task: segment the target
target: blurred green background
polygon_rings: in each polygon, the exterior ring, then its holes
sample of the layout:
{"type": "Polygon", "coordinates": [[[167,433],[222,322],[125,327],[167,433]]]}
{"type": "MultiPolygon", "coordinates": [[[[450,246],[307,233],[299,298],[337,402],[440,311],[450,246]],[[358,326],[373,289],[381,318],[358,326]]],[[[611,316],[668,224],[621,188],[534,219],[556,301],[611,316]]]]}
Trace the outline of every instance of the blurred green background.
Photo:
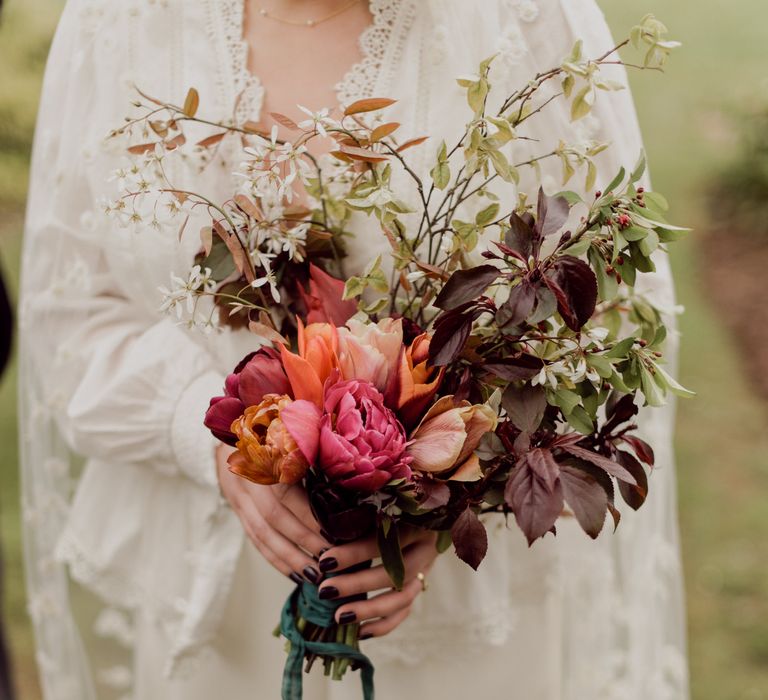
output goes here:
{"type": "MultiPolygon", "coordinates": [[[[672,60],[666,76],[637,74],[632,77],[656,187],[673,201],[672,220],[695,225],[700,233],[674,248],[674,263],[680,300],[685,306],[681,370],[682,381],[699,392],[698,398],[679,404],[678,445],[681,520],[688,601],[691,670],[694,700],[768,700],[768,509],[763,501],[768,487],[768,413],[764,400],[758,397],[732,333],[726,332],[724,322],[712,309],[719,290],[708,288],[702,269],[719,261],[705,261],[701,237],[711,228],[707,198],[712,175],[731,161],[739,143],[735,127],[743,114],[768,101],[768,5],[765,0],[698,0],[692,2],[601,0],[616,35],[622,34],[646,12],[655,12],[686,45],[672,60]]],[[[51,36],[62,4],[61,0],[9,0],[0,29],[0,257],[12,289],[16,288],[20,239],[33,124],[43,68],[51,36]]],[[[4,614],[10,633],[20,698],[30,700],[39,697],[34,673],[32,640],[25,611],[20,552],[15,404],[15,367],[0,384],[0,528],[5,565],[4,614]]]]}

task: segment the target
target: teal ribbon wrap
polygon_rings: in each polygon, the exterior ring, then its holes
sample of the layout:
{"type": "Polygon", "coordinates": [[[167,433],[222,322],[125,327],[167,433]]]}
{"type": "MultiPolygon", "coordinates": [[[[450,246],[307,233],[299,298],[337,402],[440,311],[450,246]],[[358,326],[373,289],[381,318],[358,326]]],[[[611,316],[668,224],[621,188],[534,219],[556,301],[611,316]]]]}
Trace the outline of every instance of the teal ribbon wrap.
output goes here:
{"type": "Polygon", "coordinates": [[[334,616],[340,602],[319,599],[318,586],[307,583],[298,586],[288,598],[282,610],[280,625],[280,632],[291,643],[284,670],[282,686],[282,700],[303,700],[303,662],[307,654],[350,660],[360,669],[363,695],[364,700],[374,700],[374,668],[368,657],[356,648],[339,642],[307,641],[296,626],[296,620],[300,617],[320,627],[327,628],[335,624],[334,616]]]}

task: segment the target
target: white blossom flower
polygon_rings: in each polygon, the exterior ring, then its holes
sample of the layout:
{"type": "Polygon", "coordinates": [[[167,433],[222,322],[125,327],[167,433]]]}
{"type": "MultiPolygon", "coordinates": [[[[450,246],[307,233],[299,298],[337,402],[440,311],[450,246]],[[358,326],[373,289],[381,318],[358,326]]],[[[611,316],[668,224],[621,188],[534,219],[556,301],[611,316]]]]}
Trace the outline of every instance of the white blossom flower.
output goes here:
{"type": "Polygon", "coordinates": [[[273,270],[267,268],[264,275],[255,279],[251,284],[252,288],[257,289],[267,285],[269,286],[270,292],[273,299],[276,303],[280,303],[280,295],[277,286],[277,281],[273,270]]]}
{"type": "Polygon", "coordinates": [[[164,297],[160,307],[160,313],[166,313],[175,312],[178,319],[182,318],[185,309],[188,314],[193,314],[198,297],[202,294],[213,292],[217,283],[211,278],[212,272],[210,268],[202,269],[200,265],[195,265],[190,272],[187,281],[171,272],[170,278],[171,282],[170,287],[160,286],[159,290],[164,297]]]}
{"type": "Polygon", "coordinates": [[[330,118],[329,111],[326,107],[317,112],[313,112],[307,108],[301,105],[297,105],[301,111],[308,115],[309,119],[299,122],[298,126],[302,129],[315,131],[323,137],[329,136],[325,128],[336,126],[336,122],[330,118]]]}

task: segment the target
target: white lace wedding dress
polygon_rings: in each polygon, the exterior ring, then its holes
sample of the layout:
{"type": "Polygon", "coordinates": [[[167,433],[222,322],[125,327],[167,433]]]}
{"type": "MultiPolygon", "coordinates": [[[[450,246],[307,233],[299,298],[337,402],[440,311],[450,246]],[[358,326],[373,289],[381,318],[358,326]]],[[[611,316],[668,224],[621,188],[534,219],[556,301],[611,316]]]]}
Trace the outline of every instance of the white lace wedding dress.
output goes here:
{"type": "MultiPolygon", "coordinates": [[[[214,473],[213,440],[201,424],[207,400],[220,390],[224,375],[254,342],[248,334],[191,332],[158,314],[159,286],[167,283],[170,271],[184,272],[196,250],[194,234],[178,241],[177,230],[118,228],[100,214],[98,198],[115,196],[110,176],[122,156],[103,145],[103,138],[130,110],[131,82],[150,94],[180,101],[191,84],[202,94],[202,112],[214,119],[258,119],[262,95],[258,79],[246,72],[246,46],[242,40],[243,0],[69,0],[51,51],[37,131],[25,247],[21,317],[21,432],[30,613],[35,625],[40,669],[46,700],[91,700],[95,698],[258,700],[278,697],[284,649],[270,634],[291,584],[264,564],[244,537],[239,522],[219,497],[214,473]],[[68,582],[69,575],[100,598],[102,609],[94,611],[68,582]]],[[[559,523],[557,535],[528,548],[517,530],[492,526],[490,555],[476,575],[449,554],[440,558],[411,618],[391,636],[365,646],[377,666],[378,697],[462,699],[469,695],[520,700],[684,700],[688,695],[671,436],[672,407],[643,414],[642,431],[658,450],[648,503],[636,514],[626,508],[617,534],[610,527],[593,543],[570,520],[559,523]]],[[[372,95],[399,98],[390,116],[404,124],[403,133],[434,136],[428,145],[411,151],[413,167],[422,170],[440,138],[460,130],[468,114],[454,77],[473,72],[481,59],[498,51],[492,77],[495,84],[513,86],[558,63],[580,36],[588,54],[600,55],[612,41],[594,0],[371,0],[373,24],[361,39],[363,56],[337,88],[341,103],[372,95]]],[[[551,138],[610,140],[614,146],[600,158],[600,182],[637,159],[641,143],[631,98],[626,91],[602,96],[593,117],[571,126],[564,109],[554,102],[537,122],[532,152],[543,152],[551,138]]],[[[175,178],[224,198],[232,185],[227,151],[200,176],[191,168],[178,167],[175,178]]],[[[359,698],[359,680],[351,673],[342,685],[314,677],[307,682],[307,700],[359,698]]],[[[359,219],[349,269],[366,263],[381,245],[369,221],[359,219]]],[[[649,294],[668,307],[674,302],[668,266],[660,259],[658,272],[643,281],[649,294]]],[[[558,169],[545,170],[545,186],[558,188],[558,169]]]]}

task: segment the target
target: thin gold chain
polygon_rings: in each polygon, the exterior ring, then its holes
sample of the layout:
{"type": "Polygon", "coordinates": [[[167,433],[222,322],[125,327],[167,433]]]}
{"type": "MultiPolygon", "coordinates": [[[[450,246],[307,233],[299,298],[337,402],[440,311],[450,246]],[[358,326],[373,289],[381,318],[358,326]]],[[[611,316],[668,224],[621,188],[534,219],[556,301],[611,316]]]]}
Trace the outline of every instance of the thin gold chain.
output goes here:
{"type": "Polygon", "coordinates": [[[284,24],[293,26],[314,27],[322,23],[332,19],[345,12],[361,1],[359,0],[353,0],[338,8],[331,13],[318,19],[294,20],[282,18],[274,15],[264,8],[258,8],[258,12],[260,16],[284,24]]]}

